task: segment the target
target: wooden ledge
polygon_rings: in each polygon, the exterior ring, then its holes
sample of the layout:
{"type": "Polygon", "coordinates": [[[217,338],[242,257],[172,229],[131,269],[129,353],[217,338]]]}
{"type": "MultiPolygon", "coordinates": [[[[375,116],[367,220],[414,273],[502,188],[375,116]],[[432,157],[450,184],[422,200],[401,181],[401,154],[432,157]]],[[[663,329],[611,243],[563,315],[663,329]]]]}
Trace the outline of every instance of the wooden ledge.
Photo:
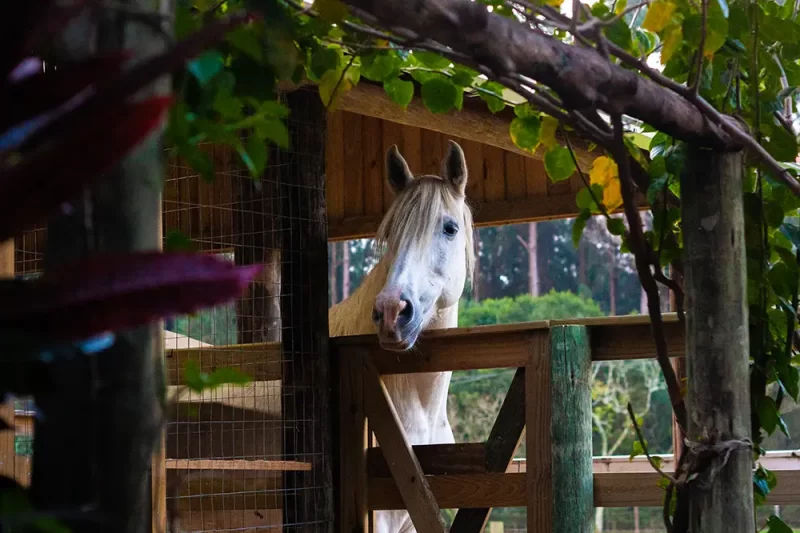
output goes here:
{"type": "Polygon", "coordinates": [[[237,471],[311,471],[311,463],[296,461],[264,460],[213,459],[166,459],[166,469],[171,470],[192,470],[237,471]]]}

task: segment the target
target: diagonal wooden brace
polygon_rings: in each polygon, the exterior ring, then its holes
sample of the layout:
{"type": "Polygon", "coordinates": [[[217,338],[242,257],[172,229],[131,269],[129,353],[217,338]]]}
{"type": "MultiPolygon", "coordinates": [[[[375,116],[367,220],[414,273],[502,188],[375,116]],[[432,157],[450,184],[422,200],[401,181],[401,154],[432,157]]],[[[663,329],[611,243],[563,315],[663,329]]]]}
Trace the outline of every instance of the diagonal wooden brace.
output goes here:
{"type": "Polygon", "coordinates": [[[411,519],[417,531],[428,533],[445,533],[445,527],[441,517],[440,510],[419,462],[401,426],[398,415],[371,357],[366,357],[364,382],[366,415],[369,419],[370,429],[374,432],[411,519]]]}

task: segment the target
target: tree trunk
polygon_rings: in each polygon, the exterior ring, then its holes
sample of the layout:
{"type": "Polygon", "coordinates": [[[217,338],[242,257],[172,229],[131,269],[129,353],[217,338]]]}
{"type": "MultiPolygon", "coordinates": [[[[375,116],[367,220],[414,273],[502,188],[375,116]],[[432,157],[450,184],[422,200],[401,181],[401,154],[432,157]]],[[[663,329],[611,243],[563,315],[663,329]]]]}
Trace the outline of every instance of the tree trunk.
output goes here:
{"type": "Polygon", "coordinates": [[[633,511],[634,515],[634,533],[640,533],[640,511],[639,507],[634,507],[633,511]]]}
{"type": "Polygon", "coordinates": [[[350,293],[350,258],[349,241],[344,241],[341,243],[342,247],[342,298],[343,300],[349,297],[350,293]]]}
{"type": "MultiPolygon", "coordinates": [[[[149,467],[163,418],[158,398],[161,391],[163,343],[156,347],[158,325],[149,325],[118,332],[114,345],[95,358],[81,355],[41,366],[41,372],[53,385],[33,396],[40,415],[36,417],[31,495],[37,509],[65,509],[73,513],[64,523],[73,531],[94,532],[144,533],[151,530],[149,467]]],[[[58,213],[48,224],[44,271],[56,270],[62,264],[99,252],[124,252],[160,249],[161,190],[152,184],[162,182],[165,165],[160,133],[154,135],[130,154],[100,182],[74,201],[71,213],[58,213]]],[[[64,59],[76,59],[125,50],[139,57],[162,50],[164,38],[148,25],[126,20],[122,11],[105,10],[95,18],[84,17],[71,24],[56,48],[64,59]]],[[[168,94],[170,78],[165,76],[139,94],[168,94]]],[[[133,10],[152,11],[155,3],[151,0],[133,0],[128,3],[133,10]]],[[[171,24],[164,24],[164,32],[170,33],[171,24]]]]}
{"type": "Polygon", "coordinates": [[[649,315],[648,304],[647,295],[643,288],[640,292],[640,313],[643,315],[649,315]]]}
{"type": "Polygon", "coordinates": [[[585,241],[587,240],[583,237],[579,243],[577,252],[578,256],[578,268],[579,286],[581,285],[588,288],[587,282],[586,267],[586,246],[585,241]]]}
{"type": "Polygon", "coordinates": [[[539,287],[537,253],[537,227],[535,222],[528,223],[528,237],[527,241],[528,245],[529,273],[529,291],[531,296],[535,297],[539,296],[539,287]]]}
{"type": "Polygon", "coordinates": [[[703,452],[697,462],[697,478],[688,484],[686,496],[689,512],[686,530],[708,533],[751,533],[754,526],[752,475],[751,422],[749,376],[749,344],[742,186],[742,153],[724,153],[692,148],[681,181],[681,191],[684,243],[688,388],[688,440],[703,452]],[[712,446],[723,447],[727,452],[712,452],[707,449],[712,446]]]}

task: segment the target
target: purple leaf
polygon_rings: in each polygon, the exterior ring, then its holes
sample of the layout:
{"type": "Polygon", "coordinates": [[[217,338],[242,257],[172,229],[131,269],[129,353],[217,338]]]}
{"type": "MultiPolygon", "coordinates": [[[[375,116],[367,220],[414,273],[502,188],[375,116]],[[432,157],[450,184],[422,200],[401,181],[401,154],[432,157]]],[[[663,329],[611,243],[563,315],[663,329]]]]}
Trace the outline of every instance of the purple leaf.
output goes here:
{"type": "Polygon", "coordinates": [[[49,340],[68,341],[82,340],[106,332],[128,328],[176,315],[193,313],[199,309],[228,302],[240,296],[249,283],[263,268],[259,265],[237,267],[228,262],[206,254],[142,252],[129,254],[99,255],[65,266],[34,281],[0,283],[0,328],[15,328],[28,333],[35,333],[49,340]]]}

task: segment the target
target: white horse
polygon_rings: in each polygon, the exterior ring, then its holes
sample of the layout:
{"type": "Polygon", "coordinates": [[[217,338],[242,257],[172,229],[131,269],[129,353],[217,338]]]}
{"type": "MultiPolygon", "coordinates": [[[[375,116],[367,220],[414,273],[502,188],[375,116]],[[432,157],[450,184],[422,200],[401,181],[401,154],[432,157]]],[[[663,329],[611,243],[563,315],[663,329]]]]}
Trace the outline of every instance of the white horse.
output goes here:
{"type": "MultiPolygon", "coordinates": [[[[406,351],[412,349],[421,331],[457,327],[458,304],[467,281],[471,279],[474,264],[472,214],[464,198],[468,176],[463,150],[452,140],[442,164],[442,176],[425,175],[415,178],[395,145],[386,154],[387,179],[397,196],[381,223],[376,240],[383,257],[352,295],[329,310],[330,336],[367,334],[376,331],[382,347],[390,351],[406,351]]],[[[385,376],[384,381],[411,445],[454,443],[454,438],[447,414],[447,401],[451,372],[385,376]]],[[[377,533],[415,532],[407,511],[382,511],[376,513],[375,528],[377,533]]]]}

